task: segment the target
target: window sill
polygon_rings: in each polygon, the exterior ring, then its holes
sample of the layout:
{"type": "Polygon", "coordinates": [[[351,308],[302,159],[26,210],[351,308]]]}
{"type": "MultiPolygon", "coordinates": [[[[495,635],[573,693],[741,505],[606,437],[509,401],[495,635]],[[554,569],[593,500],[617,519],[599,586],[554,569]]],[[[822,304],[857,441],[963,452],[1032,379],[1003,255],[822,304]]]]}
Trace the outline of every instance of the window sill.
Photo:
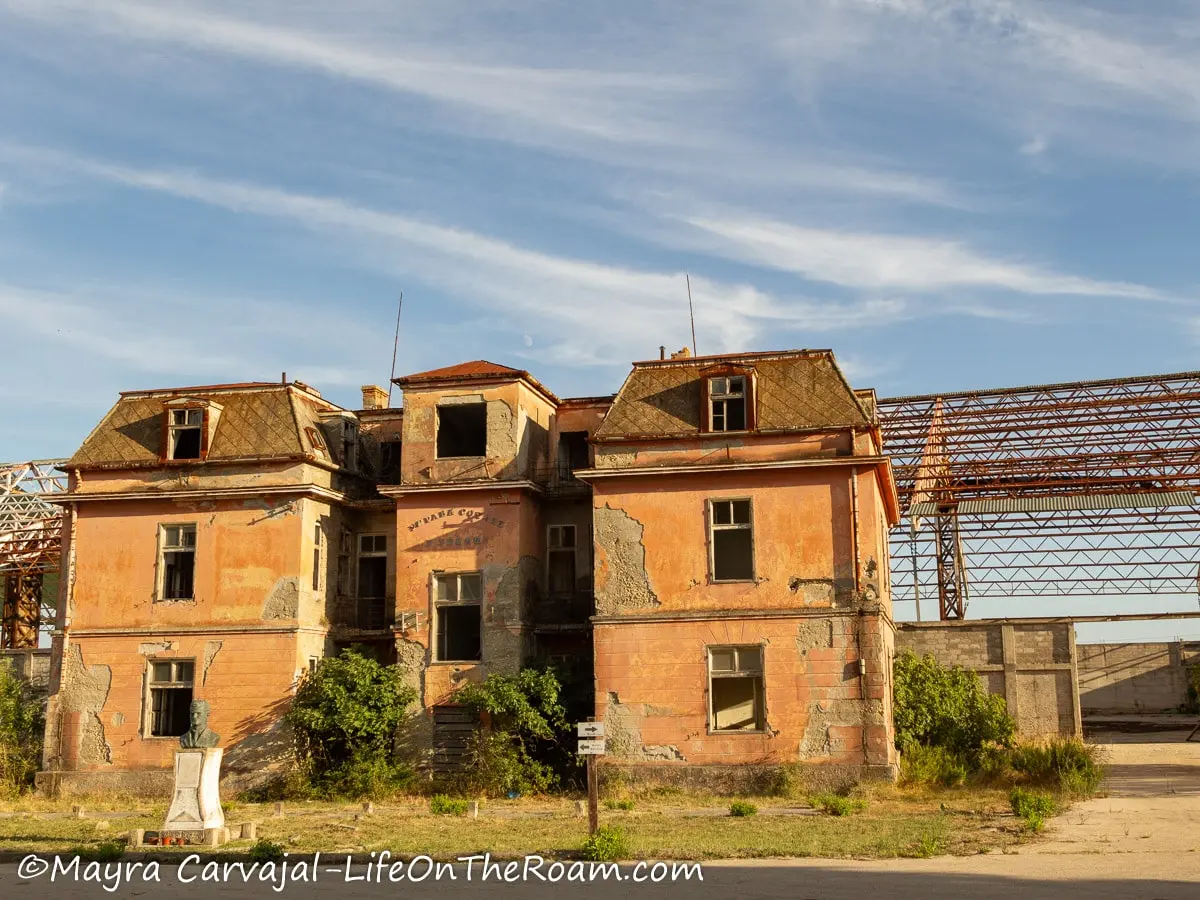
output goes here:
{"type": "Polygon", "coordinates": [[[733,730],[714,730],[710,727],[707,731],[708,736],[716,737],[717,736],[761,736],[771,734],[768,730],[764,729],[748,730],[741,729],[733,730]]]}
{"type": "Polygon", "coordinates": [[[445,457],[435,457],[435,462],[464,461],[475,461],[484,460],[488,458],[486,454],[482,455],[463,456],[445,457]]]}
{"type": "Polygon", "coordinates": [[[429,663],[430,666],[477,666],[482,665],[483,660],[463,660],[459,661],[449,660],[434,660],[429,663]]]}
{"type": "Polygon", "coordinates": [[[743,579],[715,579],[710,577],[708,580],[708,584],[712,585],[727,584],[758,584],[758,579],[754,577],[743,579]]]}
{"type": "Polygon", "coordinates": [[[188,597],[184,598],[180,598],[155,598],[153,601],[154,604],[168,604],[191,603],[196,603],[196,597],[188,597]]]}
{"type": "Polygon", "coordinates": [[[151,735],[144,735],[140,738],[145,741],[171,741],[178,742],[183,735],[173,736],[151,735]]]}

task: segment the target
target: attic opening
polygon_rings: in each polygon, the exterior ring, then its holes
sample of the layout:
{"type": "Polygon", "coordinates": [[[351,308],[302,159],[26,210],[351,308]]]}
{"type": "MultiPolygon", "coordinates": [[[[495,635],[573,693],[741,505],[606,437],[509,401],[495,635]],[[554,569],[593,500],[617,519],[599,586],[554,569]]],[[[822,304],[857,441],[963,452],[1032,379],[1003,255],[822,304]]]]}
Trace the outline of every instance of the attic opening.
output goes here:
{"type": "Polygon", "coordinates": [[[438,423],[436,452],[437,458],[474,457],[486,457],[487,441],[487,403],[477,403],[446,405],[437,407],[438,423]]]}
{"type": "Polygon", "coordinates": [[[202,434],[204,410],[199,408],[170,409],[169,442],[169,460],[197,460],[201,458],[202,434]]]}
{"type": "Polygon", "coordinates": [[[718,377],[709,379],[710,428],[713,432],[746,430],[746,379],[742,376],[718,377]]]}

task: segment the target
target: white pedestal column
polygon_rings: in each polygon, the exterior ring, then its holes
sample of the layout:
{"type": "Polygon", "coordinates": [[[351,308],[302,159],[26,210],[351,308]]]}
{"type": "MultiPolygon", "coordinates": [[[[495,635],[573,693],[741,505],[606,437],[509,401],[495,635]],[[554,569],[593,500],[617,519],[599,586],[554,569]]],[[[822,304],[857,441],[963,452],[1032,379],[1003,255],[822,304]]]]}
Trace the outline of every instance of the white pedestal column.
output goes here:
{"type": "Polygon", "coordinates": [[[175,752],[175,782],[173,799],[162,829],[165,832],[197,832],[224,826],[224,817],[219,796],[219,777],[223,748],[218,748],[204,749],[180,749],[175,752]]]}

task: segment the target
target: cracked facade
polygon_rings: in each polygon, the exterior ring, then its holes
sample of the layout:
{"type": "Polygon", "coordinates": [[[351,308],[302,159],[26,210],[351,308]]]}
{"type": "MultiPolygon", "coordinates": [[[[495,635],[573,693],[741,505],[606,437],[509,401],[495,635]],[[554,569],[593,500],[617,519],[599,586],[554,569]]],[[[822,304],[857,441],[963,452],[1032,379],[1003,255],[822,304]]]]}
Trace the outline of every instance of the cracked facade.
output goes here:
{"type": "Polygon", "coordinates": [[[253,779],[286,762],[287,740],[279,721],[300,676],[313,661],[355,643],[402,667],[419,698],[399,749],[435,770],[459,763],[465,724],[453,696],[460,685],[543,658],[592,675],[596,714],[609,728],[609,765],[651,769],[796,762],[891,771],[896,764],[889,703],[894,632],[887,579],[887,528],[897,520],[895,489],[880,442],[872,392],[851,390],[829,351],[793,351],[638,362],[616,395],[560,400],[527,372],[480,361],[399,378],[403,408],[389,408],[384,390],[368,385],[360,411],[342,410],[302,383],[232,385],[125,393],[68,464],[67,524],[42,783],[49,789],[150,788],[146,773],[168,781],[182,705],[196,696],[212,703],[211,727],[225,737],[228,777],[253,779]]]}

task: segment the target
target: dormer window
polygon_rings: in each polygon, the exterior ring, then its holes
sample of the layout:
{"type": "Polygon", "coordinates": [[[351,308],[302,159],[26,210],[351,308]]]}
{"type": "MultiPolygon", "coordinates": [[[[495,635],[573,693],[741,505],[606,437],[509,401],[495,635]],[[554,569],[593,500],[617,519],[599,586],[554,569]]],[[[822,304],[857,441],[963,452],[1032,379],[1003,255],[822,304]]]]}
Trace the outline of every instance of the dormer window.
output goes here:
{"type": "Polygon", "coordinates": [[[746,376],[728,376],[708,378],[709,412],[709,430],[714,432],[741,431],[747,429],[746,376]]]}
{"type": "Polygon", "coordinates": [[[202,438],[204,422],[204,410],[200,408],[169,409],[170,418],[168,440],[169,454],[168,458],[172,460],[199,460],[202,456],[202,438]]]}

